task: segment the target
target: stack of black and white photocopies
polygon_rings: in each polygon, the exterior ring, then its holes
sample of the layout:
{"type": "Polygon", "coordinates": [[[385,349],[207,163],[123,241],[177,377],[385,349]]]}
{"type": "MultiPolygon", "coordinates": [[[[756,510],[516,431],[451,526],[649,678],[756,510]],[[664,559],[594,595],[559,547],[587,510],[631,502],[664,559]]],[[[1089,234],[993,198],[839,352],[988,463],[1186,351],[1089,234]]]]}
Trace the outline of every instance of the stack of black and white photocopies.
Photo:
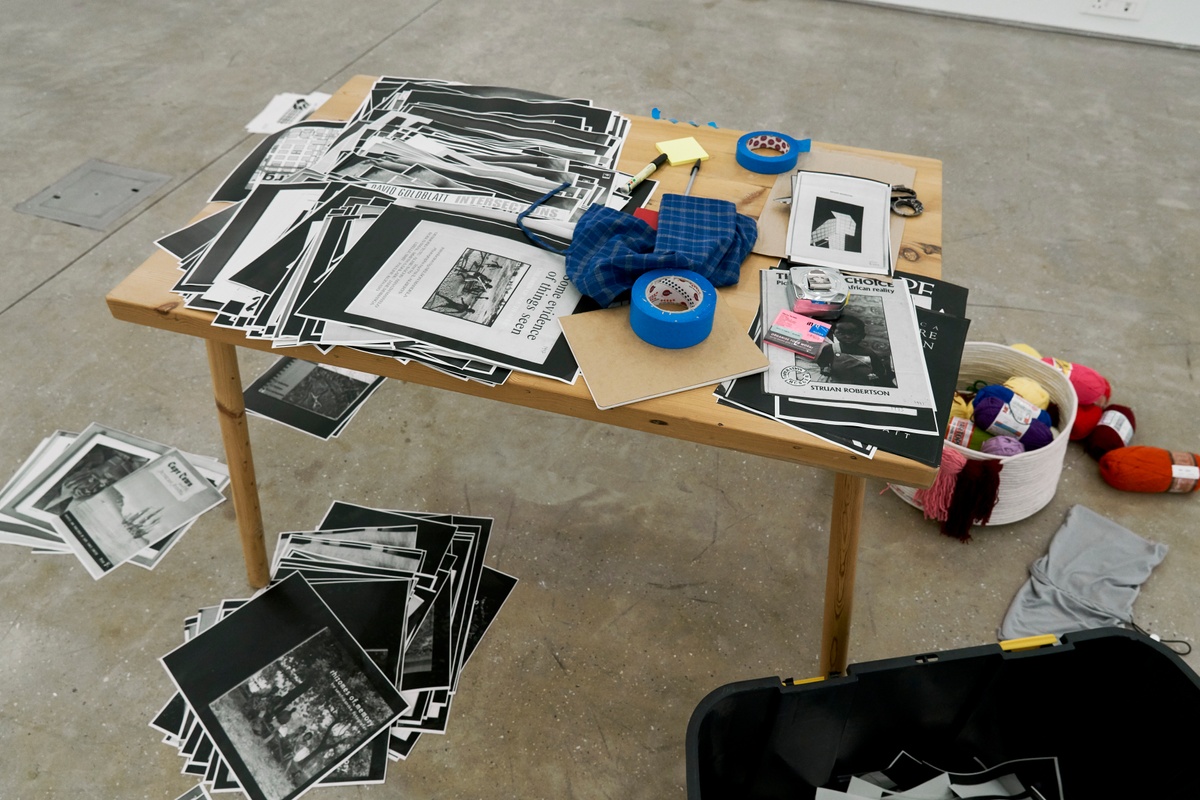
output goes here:
{"type": "Polygon", "coordinates": [[[214,324],[239,329],[278,348],[312,345],[324,350],[340,345],[423,364],[460,378],[496,384],[516,369],[572,383],[578,370],[557,321],[586,302],[565,275],[563,254],[576,221],[591,205],[625,206],[616,166],[630,124],[627,118],[583,100],[554,97],[515,89],[382,77],[352,119],[345,123],[306,121],[269,136],[220,186],[211,199],[233,205],[156,242],[179,260],[183,274],[174,288],[190,307],[216,312],[214,324]],[[536,244],[516,223],[522,213],[524,226],[554,251],[536,244]]]}
{"type": "Polygon", "coordinates": [[[336,502],[315,530],[281,533],[273,558],[271,585],[250,599],[227,599],[184,621],[184,643],[160,659],[178,690],[150,723],[184,759],[183,772],[200,780],[192,796],[239,790],[254,800],[290,800],[315,787],[383,783],[390,763],[408,757],[422,734],[446,734],[450,705],[459,687],[463,667],[518,581],[483,564],[492,528],[491,518],[378,509],[336,502]]]}
{"type": "Polygon", "coordinates": [[[0,543],[25,545],[38,553],[74,554],[93,578],[99,579],[126,562],[152,570],[200,515],[222,502],[229,477],[227,467],[216,459],[181,452],[175,448],[94,423],[81,433],[59,431],[45,439],[0,492],[0,543]]]}
{"type": "Polygon", "coordinates": [[[280,359],[243,391],[245,407],[248,413],[270,419],[323,440],[338,436],[349,421],[385,379],[368,373],[285,357],[280,359]]]}

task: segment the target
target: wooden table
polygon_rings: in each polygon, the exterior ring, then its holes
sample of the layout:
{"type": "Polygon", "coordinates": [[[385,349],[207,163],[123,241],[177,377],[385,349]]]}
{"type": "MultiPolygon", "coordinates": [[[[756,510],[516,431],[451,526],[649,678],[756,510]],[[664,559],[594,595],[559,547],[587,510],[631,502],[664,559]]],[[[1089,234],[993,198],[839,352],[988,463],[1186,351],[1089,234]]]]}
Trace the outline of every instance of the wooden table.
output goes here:
{"type": "MultiPolygon", "coordinates": [[[[516,372],[503,386],[489,387],[452,378],[418,364],[403,365],[394,360],[338,347],[325,354],[308,347],[288,349],[288,356],[374,373],[382,376],[785,461],[832,470],[836,475],[832,511],[820,667],[821,675],[845,671],[860,523],[866,477],[926,488],[936,475],[932,468],[881,451],[872,459],[864,459],[779,423],[717,404],[709,387],[602,411],[597,408],[582,380],[572,385],[516,372]]],[[[211,326],[212,314],[185,308],[181,298],[170,290],[181,274],[173,258],[158,250],[107,295],[108,307],[117,319],[205,339],[221,432],[231,475],[232,495],[249,582],[256,589],[269,581],[264,531],[243,397],[236,347],[271,351],[270,342],[246,339],[240,331],[211,326]]],[[[622,154],[621,169],[632,174],[656,156],[655,142],[693,134],[710,154],[692,193],[729,199],[744,213],[757,218],[776,176],[754,174],[738,167],[734,155],[739,132],[632,117],[633,125],[622,154]]],[[[925,214],[907,221],[901,251],[904,270],[936,277],[941,275],[941,163],[937,160],[827,145],[822,146],[907,163],[918,170],[914,188],[925,205],[925,214]]],[[[747,328],[760,302],[756,273],[774,261],[754,254],[744,263],[739,284],[720,291],[747,328]]],[[[344,120],[356,109],[374,80],[370,75],[351,78],[313,117],[344,120]]],[[[662,193],[683,193],[688,170],[664,170],[655,175],[662,193]]],[[[211,205],[198,216],[211,213],[221,206],[211,205]]]]}

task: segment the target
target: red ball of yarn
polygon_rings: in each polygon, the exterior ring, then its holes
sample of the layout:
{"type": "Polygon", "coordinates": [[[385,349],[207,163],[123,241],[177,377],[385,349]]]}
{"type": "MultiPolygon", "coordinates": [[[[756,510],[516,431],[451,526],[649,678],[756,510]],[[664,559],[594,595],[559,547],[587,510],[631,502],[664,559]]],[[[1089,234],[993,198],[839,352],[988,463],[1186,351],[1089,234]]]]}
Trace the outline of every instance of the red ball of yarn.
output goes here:
{"type": "Polygon", "coordinates": [[[1049,357],[1043,357],[1042,361],[1058,368],[1069,380],[1076,392],[1079,404],[1084,405],[1097,404],[1104,405],[1111,396],[1111,386],[1108,380],[1092,369],[1083,365],[1049,357]]]}
{"type": "Polygon", "coordinates": [[[1039,449],[1051,443],[1054,437],[1050,427],[1037,419],[1025,420],[1014,420],[1009,413],[1009,404],[995,396],[990,396],[974,402],[974,420],[979,425],[998,435],[1005,434],[1014,435],[1024,446],[1027,451],[1039,449]]]}
{"type": "Polygon", "coordinates": [[[1112,404],[1105,408],[1095,428],[1084,443],[1088,454],[1098,460],[1107,452],[1127,446],[1131,440],[1136,428],[1134,413],[1128,406],[1112,404]]]}
{"type": "Polygon", "coordinates": [[[1113,488],[1126,491],[1152,493],[1193,493],[1200,484],[1200,457],[1193,453],[1166,450],[1162,448],[1143,446],[1130,446],[1112,450],[1101,457],[1099,464],[1100,475],[1113,488]]]}
{"type": "Polygon", "coordinates": [[[1096,427],[1104,411],[1104,407],[1097,404],[1080,405],[1077,410],[1076,417],[1069,436],[1070,441],[1080,441],[1086,439],[1096,427]]]}

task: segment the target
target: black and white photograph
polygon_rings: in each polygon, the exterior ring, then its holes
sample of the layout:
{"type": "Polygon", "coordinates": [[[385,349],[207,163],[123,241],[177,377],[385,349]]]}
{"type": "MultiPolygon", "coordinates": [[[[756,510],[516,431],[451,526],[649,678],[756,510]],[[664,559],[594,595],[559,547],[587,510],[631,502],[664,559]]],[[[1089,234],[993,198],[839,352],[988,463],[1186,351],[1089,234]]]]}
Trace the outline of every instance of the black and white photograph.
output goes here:
{"type": "Polygon", "coordinates": [[[227,735],[266,798],[273,800],[294,795],[295,790],[328,771],[354,752],[364,736],[378,735],[378,721],[394,715],[388,705],[362,676],[361,668],[349,656],[327,627],[275,660],[211,703],[212,713],[227,735]]]}
{"type": "Polygon", "coordinates": [[[862,253],[862,246],[864,207],[828,197],[820,196],[815,199],[811,227],[810,244],[814,247],[853,253],[862,253]]]}
{"type": "Polygon", "coordinates": [[[800,170],[793,175],[791,207],[787,238],[787,259],[794,264],[829,267],[848,272],[887,276],[891,274],[890,213],[890,186],[882,182],[851,176],[800,170]]]}
{"type": "Polygon", "coordinates": [[[498,254],[466,248],[426,302],[423,308],[489,327],[494,324],[530,265],[498,254]]]}
{"type": "MultiPolygon", "coordinates": [[[[298,575],[275,584],[205,632],[162,657],[162,663],[251,800],[288,800],[300,796],[341,762],[386,731],[391,721],[407,706],[394,686],[308,583],[298,575]]],[[[375,746],[386,747],[385,737],[375,746]]]]}
{"type": "Polygon", "coordinates": [[[320,439],[327,440],[340,434],[347,423],[385,379],[371,374],[292,358],[285,356],[269,368],[243,391],[246,410],[257,416],[270,419],[320,439]]]}

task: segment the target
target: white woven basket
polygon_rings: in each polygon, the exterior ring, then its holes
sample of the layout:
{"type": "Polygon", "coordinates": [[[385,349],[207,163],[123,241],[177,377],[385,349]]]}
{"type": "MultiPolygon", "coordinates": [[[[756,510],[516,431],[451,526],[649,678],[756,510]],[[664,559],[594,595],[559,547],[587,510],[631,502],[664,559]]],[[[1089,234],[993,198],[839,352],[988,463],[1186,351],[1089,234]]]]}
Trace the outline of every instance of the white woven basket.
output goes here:
{"type": "MultiPolygon", "coordinates": [[[[986,525],[997,526],[1023,520],[1045,507],[1052,499],[1056,491],[1077,408],[1077,396],[1073,387],[1060,370],[1018,350],[1000,344],[968,342],[964,348],[959,374],[958,388],[966,390],[977,381],[1000,385],[1013,376],[1030,378],[1044,387],[1058,407],[1060,418],[1054,441],[1043,448],[1007,457],[994,456],[948,442],[944,446],[955,450],[968,459],[1002,461],[997,502],[986,525]]],[[[922,508],[911,488],[892,485],[892,491],[915,508],[922,508]]]]}

